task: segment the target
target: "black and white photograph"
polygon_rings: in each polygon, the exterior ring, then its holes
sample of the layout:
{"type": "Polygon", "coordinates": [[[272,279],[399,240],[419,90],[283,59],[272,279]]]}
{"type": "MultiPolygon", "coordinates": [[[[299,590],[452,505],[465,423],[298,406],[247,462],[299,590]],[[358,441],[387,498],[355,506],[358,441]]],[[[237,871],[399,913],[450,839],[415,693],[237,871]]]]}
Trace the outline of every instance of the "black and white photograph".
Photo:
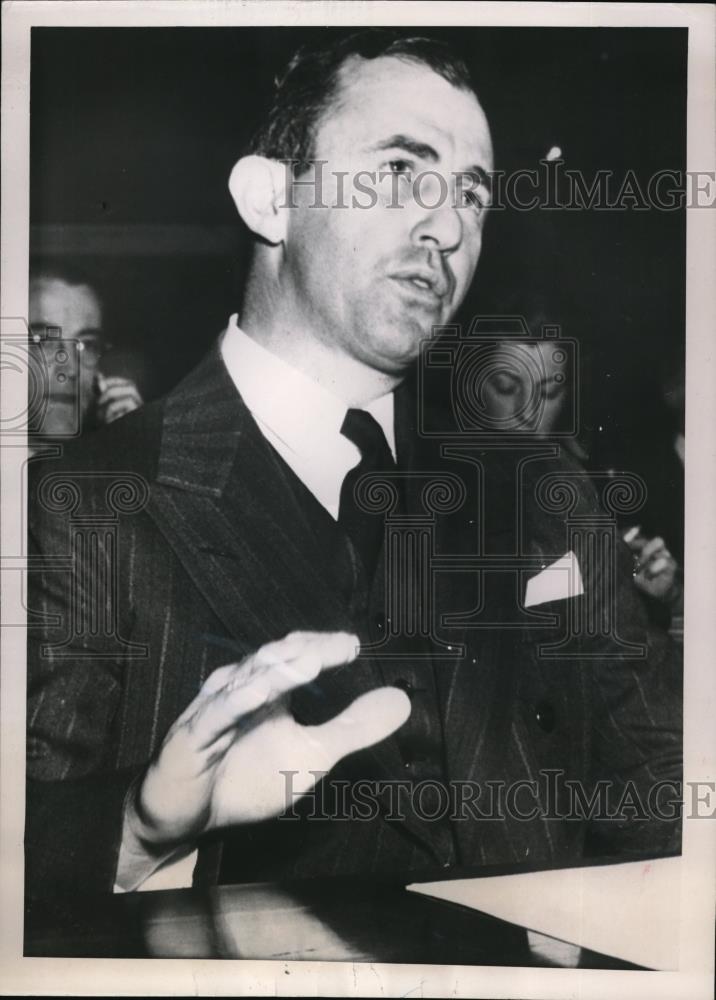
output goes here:
{"type": "Polygon", "coordinates": [[[713,997],[716,774],[714,767],[714,291],[714,9],[713,5],[541,4],[255,3],[29,3],[3,6],[2,491],[2,962],[12,992],[234,995],[713,997]]]}

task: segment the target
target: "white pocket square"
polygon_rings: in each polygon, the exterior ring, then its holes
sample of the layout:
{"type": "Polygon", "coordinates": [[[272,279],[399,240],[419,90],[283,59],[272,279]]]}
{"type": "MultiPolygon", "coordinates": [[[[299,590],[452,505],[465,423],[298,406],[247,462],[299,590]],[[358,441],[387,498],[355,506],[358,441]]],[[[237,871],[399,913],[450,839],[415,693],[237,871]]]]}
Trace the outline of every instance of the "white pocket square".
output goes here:
{"type": "Polygon", "coordinates": [[[524,604],[526,608],[552,601],[573,598],[584,593],[579,564],[575,553],[571,551],[548,566],[535,576],[529,579],[527,583],[524,604]]]}

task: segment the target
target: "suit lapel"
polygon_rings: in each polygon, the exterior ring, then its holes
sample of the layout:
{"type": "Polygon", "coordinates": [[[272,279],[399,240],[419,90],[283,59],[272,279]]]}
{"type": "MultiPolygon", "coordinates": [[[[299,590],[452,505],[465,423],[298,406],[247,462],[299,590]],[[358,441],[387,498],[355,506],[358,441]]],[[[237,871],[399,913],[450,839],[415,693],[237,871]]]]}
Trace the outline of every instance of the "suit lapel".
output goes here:
{"type": "MultiPolygon", "coordinates": [[[[332,566],[288,478],[291,474],[269,446],[244,405],[216,350],[167,400],[157,477],[147,510],[172,547],[192,581],[224,625],[236,645],[236,659],[294,630],[356,632],[358,623],[332,583],[332,566]]],[[[381,680],[373,661],[362,658],[346,666],[325,672],[315,683],[294,693],[292,703],[298,721],[315,725],[331,718],[359,695],[380,686],[381,680]]],[[[374,750],[382,771],[394,772],[401,762],[397,750],[389,739],[374,750]]]]}
{"type": "Polygon", "coordinates": [[[167,400],[157,476],[148,510],[197,587],[240,647],[275,639],[292,629],[350,628],[347,610],[338,600],[321,565],[322,552],[279,462],[242,402],[216,350],[167,400]]]}

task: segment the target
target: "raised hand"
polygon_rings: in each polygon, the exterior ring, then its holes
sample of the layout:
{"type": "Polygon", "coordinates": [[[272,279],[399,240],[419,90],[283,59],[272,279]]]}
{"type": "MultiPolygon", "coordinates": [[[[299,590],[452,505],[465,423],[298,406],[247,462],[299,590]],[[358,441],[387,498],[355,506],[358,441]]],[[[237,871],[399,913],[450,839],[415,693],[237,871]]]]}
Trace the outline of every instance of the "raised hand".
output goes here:
{"type": "Polygon", "coordinates": [[[633,575],[635,586],[644,593],[669,605],[673,611],[678,611],[683,598],[683,592],[680,582],[680,570],[677,562],[668,550],[663,539],[658,536],[650,539],[643,535],[638,527],[633,527],[624,534],[624,540],[629,546],[634,554],[634,566],[633,575]]]}
{"type": "Polygon", "coordinates": [[[134,837],[150,849],[183,844],[212,829],[234,824],[254,822],[280,814],[286,807],[283,770],[295,770],[293,793],[307,793],[315,782],[309,771],[329,771],[342,757],[386,738],[407,720],[411,708],[407,694],[396,688],[384,687],[360,696],[344,711],[324,725],[308,727],[297,724],[288,711],[288,693],[318,677],[323,670],[353,661],[358,651],[359,639],[346,633],[297,632],[266,645],[240,663],[219,668],[207,679],[199,694],[171,727],[156,758],[151,762],[138,788],[128,816],[134,837]]]}

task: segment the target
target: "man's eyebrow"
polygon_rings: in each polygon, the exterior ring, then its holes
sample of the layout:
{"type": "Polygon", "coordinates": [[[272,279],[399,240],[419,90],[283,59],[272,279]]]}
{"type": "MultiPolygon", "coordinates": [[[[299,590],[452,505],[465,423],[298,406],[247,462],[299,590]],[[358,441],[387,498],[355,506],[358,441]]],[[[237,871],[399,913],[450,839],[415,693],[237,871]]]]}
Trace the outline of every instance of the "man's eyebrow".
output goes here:
{"type": "Polygon", "coordinates": [[[492,193],[492,182],[489,173],[481,166],[475,164],[463,170],[458,171],[456,175],[469,179],[472,183],[474,188],[485,187],[490,194],[492,193]]]}
{"type": "Polygon", "coordinates": [[[433,147],[428,144],[406,135],[402,134],[395,134],[386,139],[381,141],[370,147],[370,151],[381,151],[395,148],[404,150],[419,158],[435,162],[439,161],[439,154],[433,147]]]}

